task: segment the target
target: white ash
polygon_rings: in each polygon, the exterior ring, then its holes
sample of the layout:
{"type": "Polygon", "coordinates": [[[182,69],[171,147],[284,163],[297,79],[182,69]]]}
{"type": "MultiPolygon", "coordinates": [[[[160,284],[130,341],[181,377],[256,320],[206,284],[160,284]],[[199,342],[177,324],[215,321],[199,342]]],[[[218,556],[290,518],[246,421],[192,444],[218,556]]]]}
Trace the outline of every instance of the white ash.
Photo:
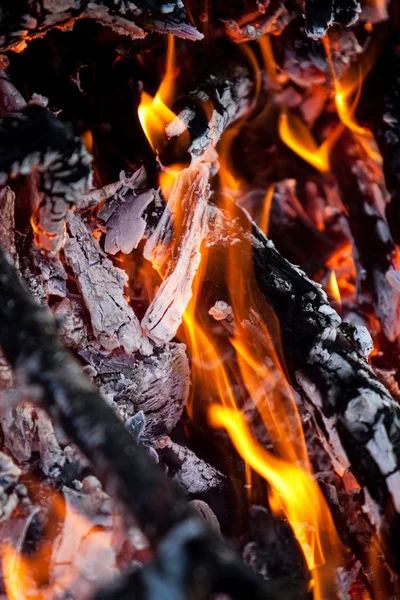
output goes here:
{"type": "Polygon", "coordinates": [[[200,494],[222,485],[225,479],[224,475],[216,469],[201,459],[191,450],[174,442],[167,436],[163,436],[155,441],[154,445],[155,449],[159,451],[167,449],[173,453],[174,461],[178,461],[180,464],[177,471],[171,479],[181,485],[189,494],[200,494]]]}
{"type": "Polygon", "coordinates": [[[25,462],[29,460],[31,456],[37,428],[35,408],[28,402],[22,402],[12,408],[5,408],[0,411],[0,420],[4,438],[5,447],[8,449],[18,462],[25,462]]]}
{"type": "Polygon", "coordinates": [[[233,319],[233,314],[232,307],[224,301],[216,301],[213,307],[210,308],[208,312],[214,319],[218,321],[226,319],[233,319]]]}
{"type": "Polygon", "coordinates": [[[353,334],[353,338],[357,343],[361,353],[366,358],[368,357],[374,348],[374,345],[370,334],[366,326],[360,325],[354,326],[353,334]]]}
{"type": "Polygon", "coordinates": [[[169,343],[158,349],[151,356],[140,359],[125,355],[108,356],[93,349],[89,349],[80,353],[95,371],[94,380],[102,394],[115,405],[124,423],[142,409],[146,418],[146,429],[143,436],[150,439],[156,435],[171,432],[178,422],[180,418],[188,397],[190,385],[190,373],[185,344],[169,343]]]}
{"type": "Polygon", "coordinates": [[[18,504],[19,500],[18,495],[15,490],[15,487],[18,482],[21,475],[21,470],[12,460],[9,456],[2,452],[0,452],[0,523],[8,519],[18,504]]]}
{"type": "Polygon", "coordinates": [[[142,326],[147,335],[157,344],[161,344],[171,340],[175,335],[182,321],[183,314],[192,296],[192,286],[201,258],[200,248],[207,231],[207,202],[210,194],[209,177],[209,168],[204,165],[200,165],[196,168],[190,168],[181,172],[177,176],[168,204],[177,229],[182,232],[180,236],[175,235],[175,243],[164,279],[146,313],[142,321],[142,326]]]}
{"type": "Polygon", "coordinates": [[[94,335],[105,349],[111,350],[122,346],[129,353],[139,350],[146,355],[151,354],[152,350],[150,343],[143,336],[139,321],[124,296],[124,288],[128,280],[127,274],[122,270],[114,266],[102,251],[96,238],[92,235],[79,215],[70,215],[68,220],[69,234],[64,250],[66,261],[73,271],[90,316],[94,335]]]}

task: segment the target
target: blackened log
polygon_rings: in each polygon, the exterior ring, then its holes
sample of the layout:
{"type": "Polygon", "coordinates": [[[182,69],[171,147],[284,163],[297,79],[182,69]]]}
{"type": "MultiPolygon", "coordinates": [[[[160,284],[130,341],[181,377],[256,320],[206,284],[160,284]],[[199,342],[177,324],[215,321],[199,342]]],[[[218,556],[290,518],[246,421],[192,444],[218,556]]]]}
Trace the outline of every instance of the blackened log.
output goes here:
{"type": "Polygon", "coordinates": [[[234,591],[235,598],[257,598],[272,599],[276,597],[269,592],[268,585],[252,574],[220,540],[208,531],[195,511],[188,503],[180,489],[169,481],[164,473],[151,460],[144,449],[139,446],[110,407],[104,401],[82,372],[80,366],[60,342],[55,321],[50,312],[36,303],[19,277],[9,257],[0,246],[0,343],[7,359],[15,370],[17,383],[33,390],[37,401],[62,427],[66,433],[91,461],[95,472],[107,491],[118,499],[139,523],[152,545],[157,546],[163,536],[168,535],[160,555],[160,562],[165,554],[163,550],[171,537],[174,542],[170,547],[176,551],[174,562],[166,561],[167,570],[161,571],[156,561],[151,568],[155,576],[175,580],[181,594],[193,587],[199,591],[198,598],[209,597],[202,591],[234,591]],[[200,582],[196,576],[196,563],[203,567],[200,582]],[[187,546],[188,534],[191,543],[187,546]],[[183,543],[175,544],[180,538],[183,543]],[[179,565],[178,574],[174,568],[179,565]]]}
{"type": "Polygon", "coordinates": [[[396,539],[400,526],[400,407],[376,376],[366,358],[373,348],[367,329],[343,323],[328,303],[326,295],[320,286],[308,279],[301,270],[284,259],[256,226],[250,223],[246,212],[235,212],[240,218],[242,230],[221,210],[213,209],[208,244],[222,249],[234,241],[240,257],[251,252],[255,274],[246,276],[247,293],[256,295],[259,304],[247,315],[253,336],[261,330],[260,319],[266,319],[269,325],[277,316],[279,329],[270,331],[277,347],[282,347],[289,378],[302,395],[307,409],[313,415],[322,442],[337,472],[342,475],[350,469],[364,490],[365,508],[372,522],[387,540],[396,560],[400,560],[396,548],[396,539]],[[271,317],[271,307],[275,316],[271,317]]]}
{"type": "Polygon", "coordinates": [[[71,127],[55,118],[49,111],[38,105],[30,105],[21,111],[8,113],[0,120],[0,182],[4,184],[11,177],[28,174],[33,168],[39,175],[39,185],[40,199],[33,216],[33,223],[38,244],[49,252],[57,252],[62,245],[65,228],[65,219],[68,212],[90,185],[91,173],[90,165],[91,159],[80,140],[76,138],[71,127]]]}
{"type": "Polygon", "coordinates": [[[348,210],[348,217],[357,272],[357,298],[360,304],[371,303],[374,307],[376,315],[381,322],[382,330],[388,340],[393,341],[400,336],[400,296],[396,282],[396,246],[391,235],[385,212],[388,196],[380,169],[357,142],[350,132],[346,132],[341,138],[335,148],[332,159],[333,169],[337,177],[343,200],[348,210]]]}
{"type": "Polygon", "coordinates": [[[142,27],[164,33],[171,33],[187,39],[201,39],[202,35],[187,21],[187,15],[183,4],[176,0],[165,2],[161,0],[144,0],[135,3],[127,3],[121,0],[97,0],[93,1],[81,0],[74,2],[63,0],[43,2],[32,2],[28,0],[21,0],[17,2],[8,1],[2,2],[0,17],[0,51],[12,50],[20,52],[26,47],[27,42],[38,37],[42,37],[50,28],[70,29],[77,19],[90,18],[102,24],[110,27],[118,33],[136,39],[145,37],[146,33],[142,27]]]}

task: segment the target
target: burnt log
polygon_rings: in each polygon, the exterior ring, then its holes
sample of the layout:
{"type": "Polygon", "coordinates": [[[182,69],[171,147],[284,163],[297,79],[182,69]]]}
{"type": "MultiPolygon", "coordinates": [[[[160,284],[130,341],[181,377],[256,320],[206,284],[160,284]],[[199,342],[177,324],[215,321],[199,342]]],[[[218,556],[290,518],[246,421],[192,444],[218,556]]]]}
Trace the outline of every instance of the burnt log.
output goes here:
{"type": "Polygon", "coordinates": [[[361,11],[360,3],[356,0],[305,0],[305,30],[307,35],[313,39],[317,40],[324,37],[329,27],[335,23],[349,26],[356,22],[361,11]]]}
{"type": "MultiPolygon", "coordinates": [[[[147,567],[153,574],[149,583],[157,582],[157,577],[174,583],[173,589],[183,594],[188,590],[196,590],[200,599],[215,591],[232,592],[235,598],[248,598],[249,592],[253,598],[276,598],[275,594],[270,592],[268,585],[253,574],[240,562],[235,553],[222,543],[218,537],[209,532],[195,510],[189,504],[180,488],[169,481],[164,473],[154,463],[143,448],[138,445],[111,408],[104,401],[83,373],[79,365],[59,340],[56,322],[49,311],[39,305],[30,295],[7,254],[0,246],[0,344],[7,359],[15,371],[17,385],[23,385],[26,393],[30,390],[35,399],[64,430],[66,434],[90,460],[98,477],[110,494],[117,497],[128,513],[138,521],[153,547],[159,545],[163,537],[167,535],[157,560],[147,567]],[[169,547],[169,539],[175,551],[173,565],[169,559],[162,567],[165,546],[169,547]],[[196,563],[202,567],[200,581],[196,574],[196,563]],[[186,544],[187,536],[185,532],[189,534],[191,544],[186,544]],[[181,538],[183,543],[176,543],[181,538]],[[179,564],[178,572],[174,569],[179,564]]],[[[150,591],[141,597],[152,598],[150,591]]]]}

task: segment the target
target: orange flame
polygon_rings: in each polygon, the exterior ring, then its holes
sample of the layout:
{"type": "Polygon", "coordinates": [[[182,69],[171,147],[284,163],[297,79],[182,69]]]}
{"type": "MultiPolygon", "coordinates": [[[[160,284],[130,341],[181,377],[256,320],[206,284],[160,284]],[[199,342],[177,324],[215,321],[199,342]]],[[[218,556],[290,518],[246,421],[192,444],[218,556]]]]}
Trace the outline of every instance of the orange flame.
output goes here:
{"type": "Polygon", "coordinates": [[[275,186],[271,185],[267,190],[264,201],[263,210],[259,226],[266,236],[268,237],[269,225],[270,212],[274,193],[275,186]]]}
{"type": "Polygon", "coordinates": [[[139,119],[146,136],[154,151],[157,150],[161,141],[166,138],[165,127],[175,119],[176,114],[166,106],[173,101],[175,86],[175,38],[171,33],[168,37],[168,42],[165,75],[157,92],[154,98],[143,91],[138,109],[138,113],[139,119]]]}
{"type": "Polygon", "coordinates": [[[329,276],[327,287],[328,296],[334,301],[335,301],[341,305],[341,297],[338,282],[335,271],[333,270],[332,270],[329,276]]]}
{"type": "MultiPolygon", "coordinates": [[[[112,533],[98,529],[82,515],[69,506],[68,511],[69,517],[74,525],[69,532],[67,543],[71,562],[57,564],[57,575],[55,581],[48,581],[48,573],[46,567],[49,556],[48,542],[44,538],[34,556],[25,557],[8,543],[2,545],[2,567],[7,597],[11,600],[23,600],[30,598],[52,600],[59,597],[60,593],[65,592],[76,582],[91,558],[91,553],[97,553],[99,548],[108,548],[112,543],[112,533]],[[74,550],[78,550],[79,542],[90,539],[90,545],[85,544],[85,553],[79,553],[79,559],[75,563],[74,550]]],[[[51,499],[51,506],[57,519],[63,519],[64,505],[62,497],[55,494],[51,499]]],[[[58,550],[63,543],[61,539],[58,550]]],[[[93,590],[88,589],[88,594],[93,590]]]]}
{"type": "Polygon", "coordinates": [[[279,134],[282,140],[287,146],[315,168],[323,173],[329,172],[330,168],[329,153],[333,144],[337,136],[330,138],[320,146],[318,146],[308,128],[301,119],[286,111],[282,111],[279,121],[279,134]]]}

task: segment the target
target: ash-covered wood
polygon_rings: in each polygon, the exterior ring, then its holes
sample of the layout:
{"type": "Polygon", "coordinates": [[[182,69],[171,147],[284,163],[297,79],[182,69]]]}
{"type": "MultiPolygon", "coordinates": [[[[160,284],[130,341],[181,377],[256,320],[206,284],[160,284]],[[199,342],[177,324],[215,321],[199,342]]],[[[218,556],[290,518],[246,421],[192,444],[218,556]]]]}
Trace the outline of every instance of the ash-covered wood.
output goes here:
{"type": "Polygon", "coordinates": [[[119,34],[129,36],[133,39],[145,38],[146,34],[143,28],[163,33],[170,33],[186,39],[199,40],[203,36],[188,22],[186,12],[182,3],[176,0],[165,2],[163,0],[128,3],[124,1],[100,0],[91,1],[85,0],[50,0],[46,2],[32,2],[28,0],[22,0],[16,3],[7,0],[2,6],[2,11],[0,15],[0,47],[1,51],[12,50],[19,52],[23,51],[30,40],[43,36],[50,29],[56,27],[62,30],[71,29],[77,19],[89,18],[111,28],[119,34]]]}
{"type": "Polygon", "coordinates": [[[122,346],[128,353],[139,350],[144,354],[151,354],[151,347],[149,341],[144,337],[138,320],[124,295],[124,287],[127,283],[128,277],[125,272],[114,266],[101,249],[97,240],[89,230],[80,216],[70,214],[68,221],[69,235],[64,248],[65,259],[76,277],[78,285],[90,314],[93,332],[96,337],[104,348],[110,350],[122,346]]]}
{"type": "Polygon", "coordinates": [[[327,451],[337,472],[342,474],[350,469],[364,489],[366,510],[371,520],[386,538],[396,560],[395,541],[400,515],[400,466],[399,451],[400,429],[400,408],[377,378],[366,358],[373,348],[370,336],[365,327],[356,327],[343,323],[335,311],[329,306],[326,295],[320,286],[309,280],[301,270],[284,259],[253,223],[250,233],[248,217],[243,213],[239,213],[242,229],[233,226],[228,216],[219,210],[213,209],[209,232],[211,243],[217,247],[223,247],[235,240],[235,247],[242,253],[253,253],[254,279],[249,276],[247,285],[257,287],[269,304],[262,310],[262,303],[249,314],[249,324],[253,333],[260,329],[260,314],[268,314],[268,305],[272,308],[279,322],[281,338],[288,372],[293,383],[299,389],[308,409],[314,417],[322,443],[327,451]],[[230,229],[232,237],[225,235],[230,229]]]}
{"type": "Polygon", "coordinates": [[[176,343],[170,343],[157,348],[151,356],[141,359],[125,354],[119,354],[108,356],[92,348],[81,351],[80,354],[93,369],[91,376],[99,390],[111,403],[115,403],[118,413],[125,422],[136,413],[142,410],[146,418],[145,438],[151,440],[156,436],[171,432],[179,421],[188,397],[190,384],[190,373],[185,345],[176,343]]]}
{"type": "Polygon", "coordinates": [[[0,523],[8,519],[11,515],[18,504],[19,500],[18,495],[15,488],[18,483],[21,474],[21,470],[13,461],[9,456],[2,452],[0,452],[0,523]]]}
{"type": "Polygon", "coordinates": [[[68,212],[90,185],[91,173],[90,165],[91,159],[80,140],[76,138],[71,127],[61,122],[42,106],[31,104],[19,112],[7,113],[0,121],[0,182],[4,184],[10,178],[27,174],[34,169],[39,175],[39,197],[35,199],[34,213],[32,222],[38,244],[47,251],[55,253],[62,247],[65,230],[65,219],[68,212]]]}
{"type": "Polygon", "coordinates": [[[146,581],[147,568],[153,574],[148,582],[151,587],[164,579],[180,593],[188,589],[196,589],[201,599],[213,592],[233,592],[234,597],[247,599],[249,589],[255,598],[274,598],[267,587],[237,559],[236,555],[207,530],[194,509],[190,507],[179,488],[173,485],[134,440],[111,408],[107,406],[82,372],[78,364],[60,342],[55,322],[49,311],[41,307],[32,299],[4,250],[0,247],[0,315],[3,325],[0,331],[0,343],[7,358],[15,370],[17,385],[24,385],[26,390],[31,389],[37,400],[63,428],[67,434],[90,459],[97,475],[108,490],[120,500],[131,515],[138,519],[145,534],[153,545],[159,544],[162,537],[168,534],[162,543],[157,560],[141,571],[139,577],[146,581]],[[196,564],[205,569],[200,581],[194,576],[196,564]],[[180,564],[179,572],[174,568],[180,564]]]}

